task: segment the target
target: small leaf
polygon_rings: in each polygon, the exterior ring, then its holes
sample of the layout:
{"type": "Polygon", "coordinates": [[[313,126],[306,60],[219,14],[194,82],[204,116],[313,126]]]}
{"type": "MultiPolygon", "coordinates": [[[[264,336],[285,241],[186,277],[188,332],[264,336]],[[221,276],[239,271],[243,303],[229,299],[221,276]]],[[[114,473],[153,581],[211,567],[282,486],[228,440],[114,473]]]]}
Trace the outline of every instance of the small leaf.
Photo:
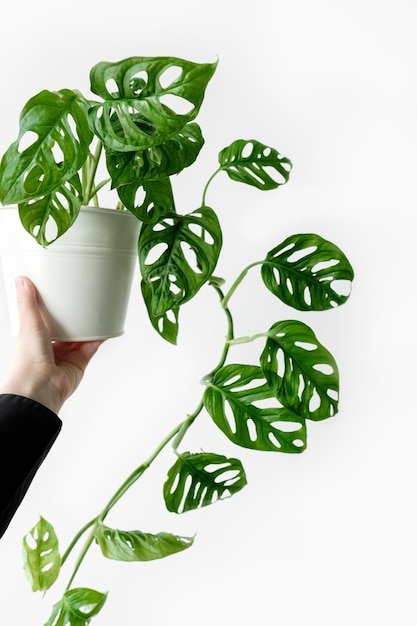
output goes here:
{"type": "Polygon", "coordinates": [[[269,252],[262,266],[261,275],[265,284],[270,291],[288,305],[299,310],[313,310],[318,311],[330,309],[341,305],[349,298],[354,272],[347,258],[339,248],[330,242],[315,234],[300,234],[290,236],[282,243],[269,252]]]}
{"type": "Polygon", "coordinates": [[[103,606],[106,600],[107,594],[86,588],[75,588],[65,592],[61,600],[53,606],[52,614],[44,626],[89,626],[91,618],[97,615],[103,606]]]}
{"type": "Polygon", "coordinates": [[[142,277],[151,289],[152,293],[149,305],[153,317],[159,318],[168,311],[190,300],[210,277],[216,266],[222,243],[222,234],[219,222],[214,211],[208,207],[203,207],[185,216],[173,215],[163,218],[154,225],[143,225],[139,240],[139,260],[142,277]]]}
{"type": "Polygon", "coordinates": [[[46,246],[50,244],[62,235],[69,229],[76,219],[79,213],[82,202],[82,194],[81,183],[77,174],[68,181],[67,181],[57,189],[49,194],[38,199],[20,203],[18,206],[20,219],[24,227],[36,240],[42,246],[46,246]]]}
{"type": "Polygon", "coordinates": [[[291,161],[272,148],[255,140],[236,140],[229,146],[221,151],[219,155],[219,162],[222,170],[224,170],[232,180],[248,184],[262,190],[271,190],[283,185],[288,181],[292,165],[291,161]]]}
{"type": "Polygon", "coordinates": [[[154,224],[163,217],[176,212],[172,190],[172,186],[169,178],[165,178],[157,181],[150,180],[124,185],[117,189],[118,196],[125,207],[142,222],[148,224],[154,224]]]}
{"type": "Polygon", "coordinates": [[[160,144],[176,134],[189,122],[196,118],[202,103],[206,87],[216,68],[217,63],[209,64],[199,64],[173,57],[133,57],[114,63],[101,62],[92,68],[90,76],[91,80],[91,90],[105,101],[90,108],[89,115],[92,127],[108,150],[130,152],[160,144]]]}
{"type": "Polygon", "coordinates": [[[279,402],[268,384],[260,367],[248,365],[230,364],[220,369],[208,385],[204,394],[204,405],[215,423],[233,443],[247,448],[265,451],[279,451],[289,453],[299,453],[305,449],[307,436],[304,418],[285,407],[283,401],[279,402]]]}
{"type": "Polygon", "coordinates": [[[154,315],[152,311],[152,304],[153,292],[150,284],[142,280],[141,283],[141,288],[143,297],[151,323],[154,328],[160,335],[164,339],[172,344],[176,345],[178,336],[179,326],[178,317],[179,319],[179,305],[175,305],[170,309],[158,315],[154,315]]]}
{"type": "Polygon", "coordinates": [[[194,539],[190,537],[181,537],[167,533],[150,534],[139,531],[127,531],[112,529],[102,524],[97,529],[95,537],[99,545],[104,556],[110,559],[121,561],[148,561],[163,558],[184,550],[190,547],[193,543],[194,539]]]}
{"type": "Polygon", "coordinates": [[[25,572],[31,583],[32,587],[32,591],[45,591],[50,588],[59,576],[61,560],[59,552],[58,540],[53,526],[43,518],[41,516],[38,522],[28,533],[23,540],[24,566],[25,572]]]}
{"type": "Polygon", "coordinates": [[[241,490],[247,483],[243,466],[239,460],[211,453],[204,453],[192,454],[187,452],[179,454],[176,462],[169,470],[167,480],[164,485],[164,497],[166,505],[170,512],[181,513],[209,505],[219,500],[227,498],[241,490]]]}
{"type": "Polygon", "coordinates": [[[268,338],[260,359],[262,369],[269,384],[284,406],[305,418],[319,420],[327,418],[335,414],[338,409],[339,377],[337,365],[332,355],[320,344],[311,328],[299,321],[279,321],[268,330],[268,338]]]}
{"type": "Polygon", "coordinates": [[[19,138],[11,145],[3,157],[0,169],[0,200],[5,204],[21,203],[30,199],[40,198],[48,195],[74,176],[82,166],[87,157],[92,136],[88,123],[87,109],[88,105],[84,98],[78,92],[65,89],[57,92],[43,91],[30,99],[23,109],[20,118],[19,138]]]}
{"type": "Polygon", "coordinates": [[[107,167],[112,180],[112,188],[117,188],[126,185],[139,182],[164,179],[180,172],[195,161],[204,143],[200,128],[196,123],[191,123],[184,126],[178,134],[160,145],[148,147],[142,150],[131,152],[115,152],[107,151],[106,156],[107,167]]]}

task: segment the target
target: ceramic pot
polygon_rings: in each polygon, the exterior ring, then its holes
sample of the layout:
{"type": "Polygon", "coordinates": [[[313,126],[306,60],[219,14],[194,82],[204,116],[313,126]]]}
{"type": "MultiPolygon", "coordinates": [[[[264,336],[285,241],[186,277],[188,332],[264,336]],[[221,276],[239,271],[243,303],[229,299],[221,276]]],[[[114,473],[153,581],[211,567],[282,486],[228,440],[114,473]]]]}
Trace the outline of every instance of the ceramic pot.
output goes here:
{"type": "Polygon", "coordinates": [[[29,276],[39,292],[42,314],[54,341],[81,341],[110,338],[123,334],[125,321],[137,256],[137,242],[141,224],[130,212],[83,206],[73,226],[62,236],[46,248],[42,248],[25,230],[21,224],[17,207],[0,207],[0,256],[13,336],[18,334],[18,320],[14,279],[19,275],[29,276]]]}

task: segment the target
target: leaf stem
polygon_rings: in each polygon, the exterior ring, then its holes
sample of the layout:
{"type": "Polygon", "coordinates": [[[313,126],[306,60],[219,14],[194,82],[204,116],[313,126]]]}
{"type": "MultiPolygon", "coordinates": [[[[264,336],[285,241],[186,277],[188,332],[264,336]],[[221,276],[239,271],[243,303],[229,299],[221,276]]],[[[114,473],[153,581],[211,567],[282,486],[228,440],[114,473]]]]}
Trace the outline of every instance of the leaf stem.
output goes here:
{"type": "Polygon", "coordinates": [[[71,542],[63,555],[61,559],[61,566],[63,565],[71,552],[81,537],[92,525],[96,523],[97,519],[97,517],[95,517],[82,527],[75,536],[71,542]]]}
{"type": "Polygon", "coordinates": [[[221,171],[222,171],[222,167],[219,167],[210,177],[207,182],[204,188],[203,192],[202,201],[202,205],[203,207],[206,206],[206,196],[208,188],[211,183],[217,174],[221,171]]]}
{"type": "Polygon", "coordinates": [[[95,150],[94,155],[89,155],[90,158],[86,160],[87,171],[83,170],[83,200],[85,205],[87,205],[96,193],[100,185],[93,189],[95,184],[95,178],[103,147],[102,143],[99,139],[95,150]]]}
{"type": "Polygon", "coordinates": [[[222,305],[225,310],[227,310],[227,306],[230,299],[240,284],[246,276],[249,270],[255,266],[264,264],[266,262],[263,260],[261,261],[257,261],[250,264],[242,270],[242,271],[232,285],[227,293],[224,297],[222,301],[222,305]]]}
{"type": "Polygon", "coordinates": [[[69,590],[76,575],[94,539],[97,523],[97,517],[94,522],[94,525],[80,553],[74,568],[67,585],[65,591],[69,590]]]}

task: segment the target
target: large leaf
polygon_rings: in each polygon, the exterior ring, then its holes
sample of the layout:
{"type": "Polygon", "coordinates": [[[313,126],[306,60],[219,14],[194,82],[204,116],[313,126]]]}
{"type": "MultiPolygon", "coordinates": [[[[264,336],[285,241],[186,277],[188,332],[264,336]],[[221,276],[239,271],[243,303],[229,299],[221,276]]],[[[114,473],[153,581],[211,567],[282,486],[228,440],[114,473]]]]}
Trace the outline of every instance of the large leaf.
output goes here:
{"type": "Polygon", "coordinates": [[[354,274],[352,267],[344,254],[337,246],[315,234],[299,234],[290,236],[282,243],[269,252],[262,266],[261,274],[265,284],[271,292],[287,304],[299,310],[327,310],[343,304],[348,299],[354,274]]]}
{"type": "Polygon", "coordinates": [[[65,182],[56,190],[47,195],[35,200],[19,203],[19,214],[21,222],[25,228],[36,240],[41,246],[46,246],[54,241],[68,230],[74,222],[78,215],[82,202],[82,194],[81,183],[77,173],[70,180],[65,182]]]}
{"type": "Polygon", "coordinates": [[[234,141],[230,146],[223,149],[219,154],[219,162],[222,170],[224,170],[232,180],[248,184],[262,190],[269,190],[274,189],[284,184],[288,181],[292,165],[291,161],[282,155],[276,150],[255,140],[241,140],[234,141]]]}
{"type": "Polygon", "coordinates": [[[3,157],[0,169],[0,200],[5,204],[20,203],[27,200],[48,195],[74,176],[82,166],[87,156],[92,136],[88,123],[88,105],[82,95],[75,91],[64,89],[57,92],[43,91],[30,99],[23,109],[20,118],[20,127],[18,139],[11,145],[3,157]]]}
{"type": "Polygon", "coordinates": [[[159,317],[169,310],[191,299],[210,277],[216,265],[222,244],[222,235],[219,222],[213,210],[208,207],[203,207],[185,216],[174,215],[164,218],[154,225],[144,225],[139,239],[139,262],[143,280],[151,287],[148,305],[153,317],[159,317]]]}
{"type": "Polygon", "coordinates": [[[110,559],[122,561],[148,561],[163,558],[184,550],[190,547],[193,543],[194,539],[191,537],[181,537],[167,533],[150,534],[139,531],[127,531],[112,529],[102,524],[96,530],[95,537],[99,545],[104,556],[110,559]]]}
{"type": "Polygon", "coordinates": [[[54,529],[52,525],[41,516],[38,522],[27,534],[23,540],[24,568],[27,575],[31,583],[32,591],[45,591],[51,587],[58,577],[60,570],[61,558],[59,552],[58,540],[54,529]]]}
{"type": "Polygon", "coordinates": [[[285,407],[283,402],[279,402],[268,384],[260,367],[248,365],[230,364],[220,369],[209,383],[204,394],[204,405],[215,423],[233,443],[248,448],[265,451],[279,451],[289,453],[297,453],[303,451],[306,446],[306,430],[304,418],[285,407]]]}
{"type": "Polygon", "coordinates": [[[204,453],[192,454],[187,452],[178,455],[178,459],[170,469],[164,487],[164,497],[166,505],[170,512],[181,513],[209,505],[219,500],[227,498],[241,490],[247,483],[245,473],[241,462],[237,459],[211,453],[204,453]]]}
{"type": "Polygon", "coordinates": [[[209,64],[199,64],[173,57],[133,57],[114,63],[102,62],[93,67],[90,74],[92,91],[101,97],[105,102],[91,106],[89,114],[92,127],[108,149],[116,151],[134,151],[159,144],[176,134],[189,122],[195,118],[202,104],[206,87],[216,68],[217,63],[209,64]]]}
{"type": "Polygon", "coordinates": [[[112,188],[117,188],[121,186],[137,182],[163,179],[180,172],[195,161],[204,143],[200,128],[196,123],[191,123],[184,126],[178,134],[157,146],[151,146],[135,152],[106,152],[107,167],[112,180],[112,188]]]}
{"type": "Polygon", "coordinates": [[[175,304],[169,309],[160,314],[154,315],[152,311],[152,304],[153,292],[150,283],[141,280],[141,288],[142,294],[152,326],[160,335],[165,340],[175,345],[177,342],[179,327],[179,314],[180,304],[175,304]]]}
{"type": "Polygon", "coordinates": [[[75,588],[65,592],[61,600],[54,605],[51,616],[43,626],[89,626],[92,617],[96,616],[104,605],[107,595],[91,589],[85,588],[75,588]]]}
{"type": "Polygon", "coordinates": [[[119,197],[124,206],[138,218],[141,222],[154,225],[162,217],[176,212],[171,183],[169,178],[165,178],[157,181],[152,180],[144,181],[121,186],[117,190],[119,197]]]}
{"type": "Polygon", "coordinates": [[[283,405],[300,415],[313,420],[320,420],[334,415],[338,409],[339,378],[337,365],[332,355],[320,344],[311,328],[299,321],[290,320],[275,323],[268,332],[268,338],[260,359],[263,371],[268,382],[283,405]]]}

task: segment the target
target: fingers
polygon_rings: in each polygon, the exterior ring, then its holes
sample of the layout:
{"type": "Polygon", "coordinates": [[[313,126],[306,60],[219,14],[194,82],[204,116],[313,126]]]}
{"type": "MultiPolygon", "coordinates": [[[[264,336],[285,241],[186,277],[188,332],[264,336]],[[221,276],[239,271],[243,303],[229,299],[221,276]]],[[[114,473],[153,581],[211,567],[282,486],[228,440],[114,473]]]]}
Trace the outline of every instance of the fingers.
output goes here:
{"type": "Polygon", "coordinates": [[[98,341],[76,342],[56,342],[52,345],[56,360],[61,362],[70,361],[78,366],[83,372],[99,347],[105,342],[102,340],[96,340],[98,341]]]}

